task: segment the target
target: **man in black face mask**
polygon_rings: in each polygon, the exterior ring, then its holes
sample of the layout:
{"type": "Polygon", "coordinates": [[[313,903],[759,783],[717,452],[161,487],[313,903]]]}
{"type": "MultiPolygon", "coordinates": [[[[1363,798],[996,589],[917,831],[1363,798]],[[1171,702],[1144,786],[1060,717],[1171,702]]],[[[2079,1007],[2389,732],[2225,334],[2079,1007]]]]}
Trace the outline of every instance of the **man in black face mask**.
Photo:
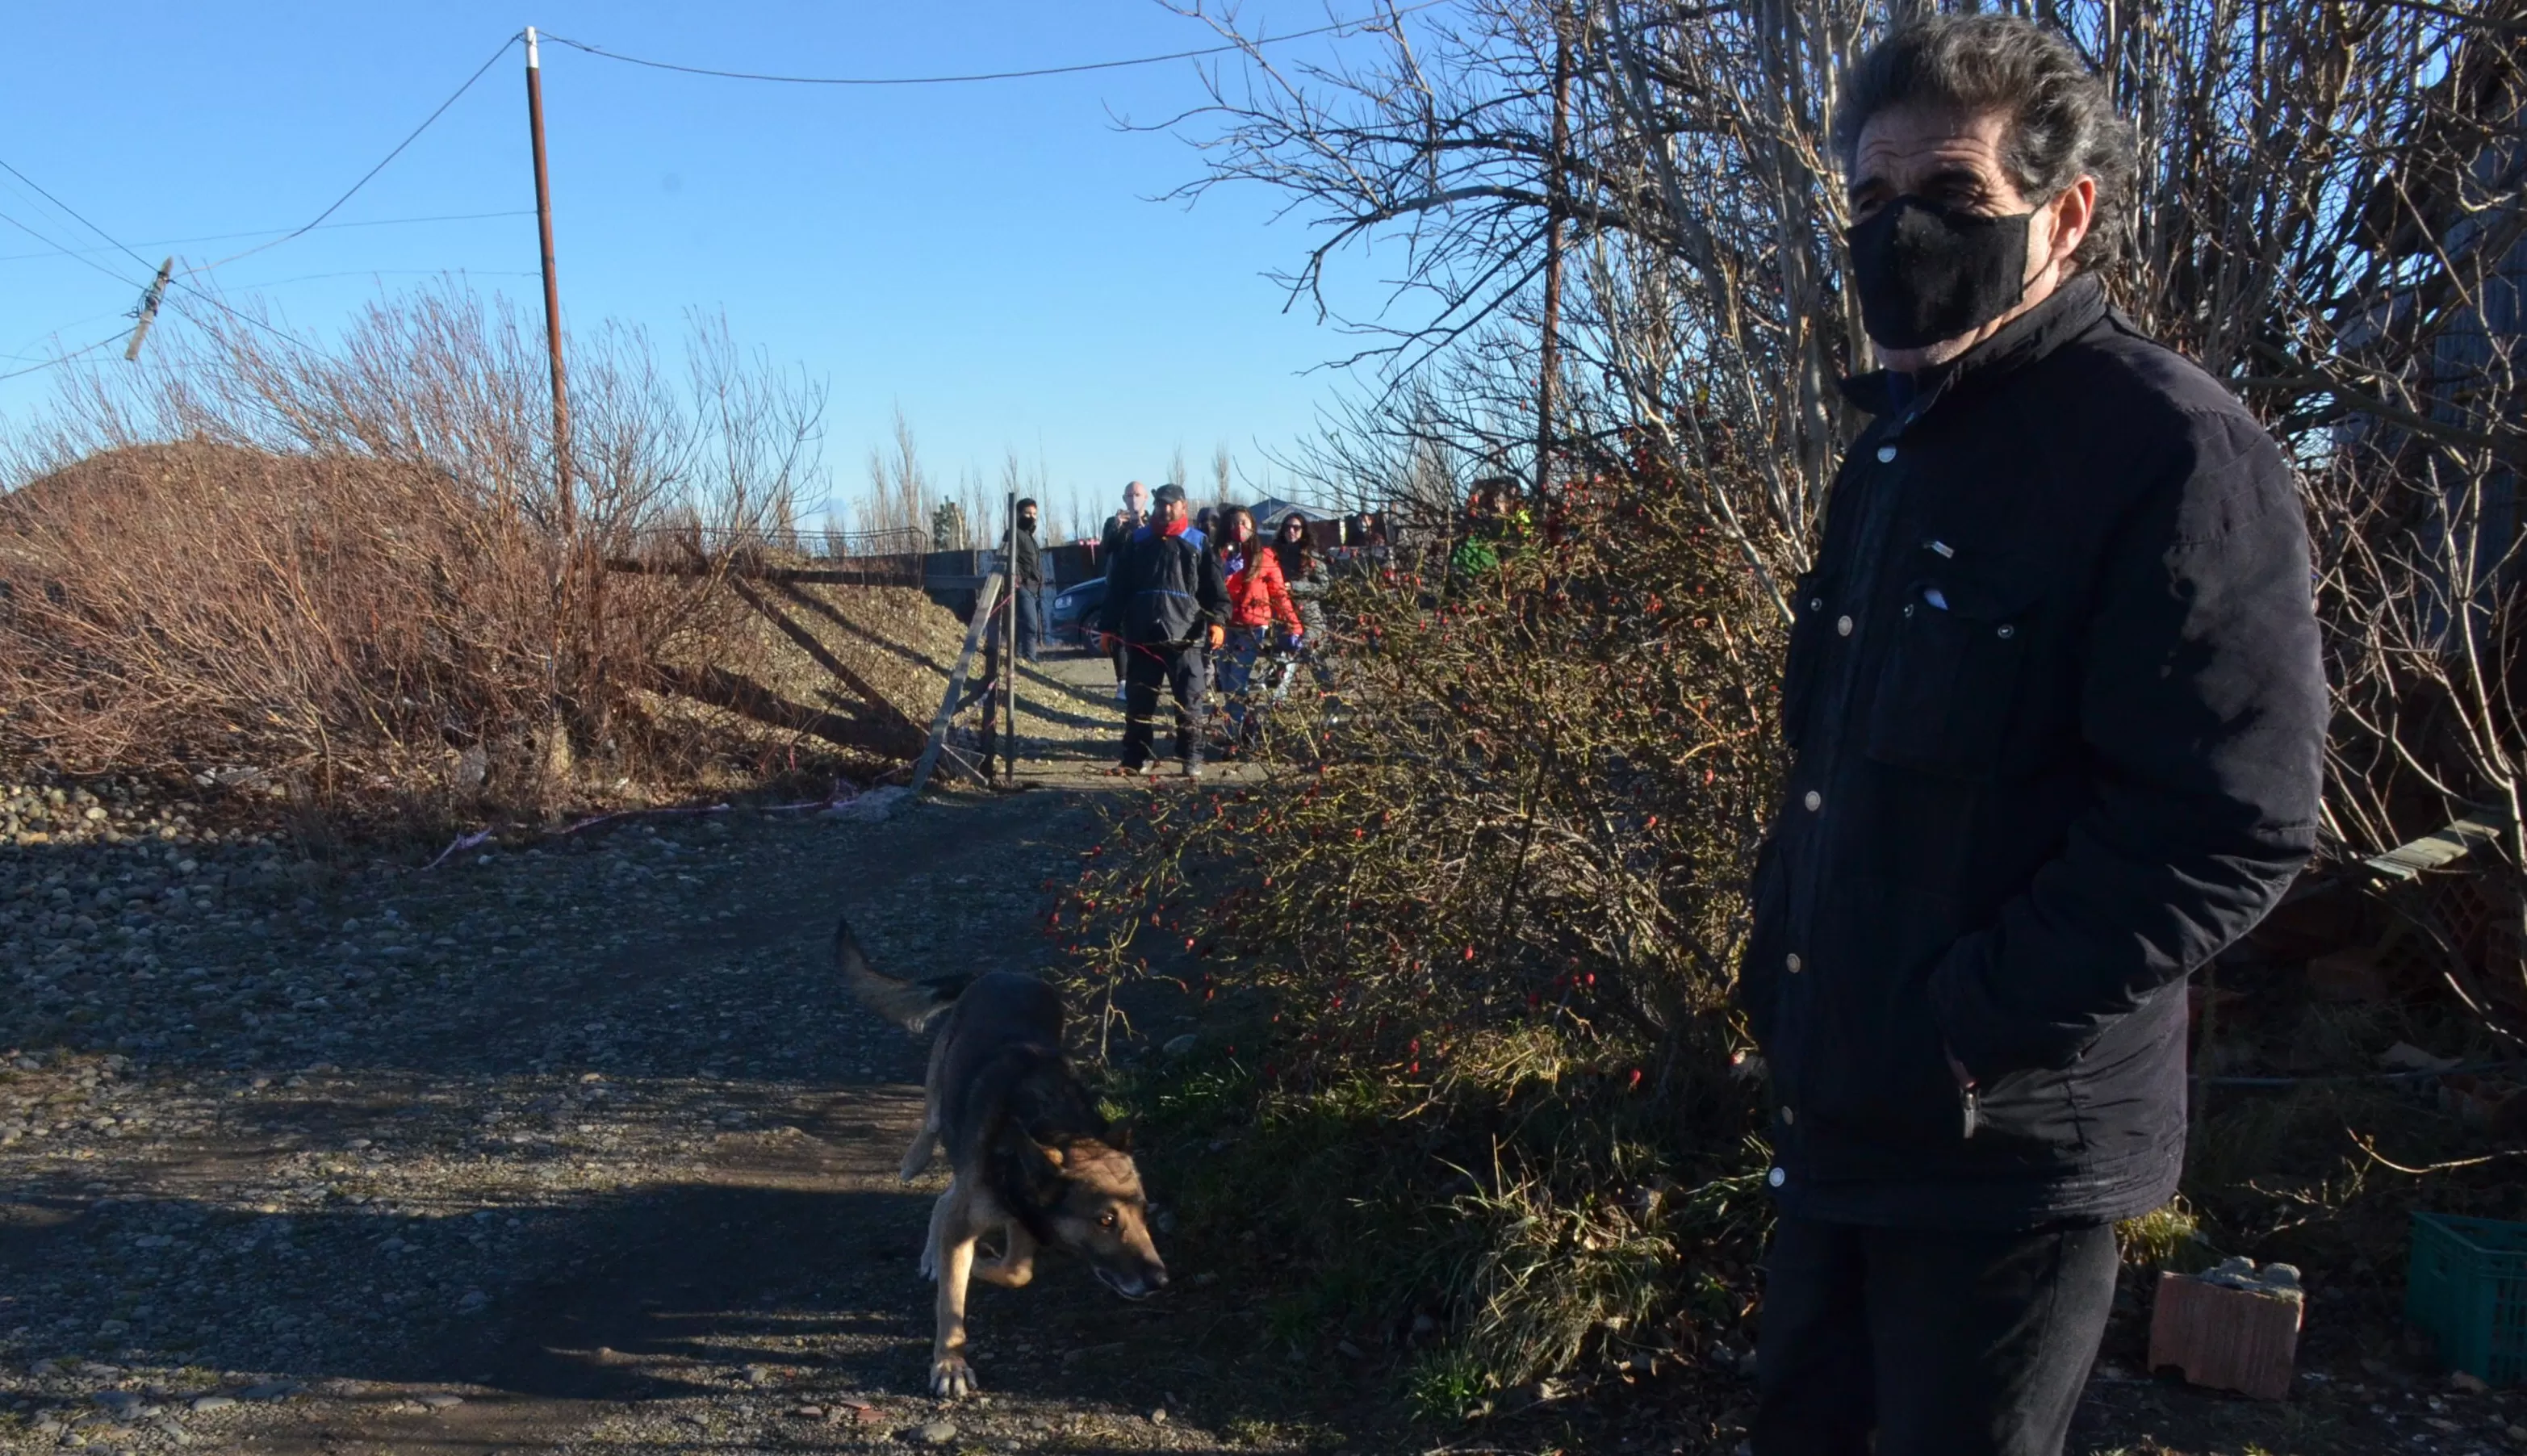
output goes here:
{"type": "Polygon", "coordinates": [[[1755,1456],[2050,1456],[2059,1451],[2111,1306],[2120,1262],[2112,1222],[2155,1209],[2174,1193],[2184,1153],[2188,975],[2254,926],[2313,851],[2327,709],[2299,496],[2279,448],[2218,382],[2144,337],[2110,307],[2096,273],[2113,258],[2132,173],[2129,134],[2073,49],[2033,23],[1985,14],[1934,19],[1895,29],[1856,65],[1842,92],[1852,286],[1882,368],[1845,384],[1870,417],[1834,482],[1815,567],[1797,583],[1782,729],[1796,756],[1785,802],[1756,864],[1740,996],[1770,1071],[1777,1222],[1761,1320],[1755,1456]]]}
{"type": "Polygon", "coordinates": [[[1038,504],[1033,498],[1018,499],[1012,569],[1018,653],[1026,662],[1040,661],[1040,650],[1044,580],[1040,540],[1037,536],[1038,504]]]}

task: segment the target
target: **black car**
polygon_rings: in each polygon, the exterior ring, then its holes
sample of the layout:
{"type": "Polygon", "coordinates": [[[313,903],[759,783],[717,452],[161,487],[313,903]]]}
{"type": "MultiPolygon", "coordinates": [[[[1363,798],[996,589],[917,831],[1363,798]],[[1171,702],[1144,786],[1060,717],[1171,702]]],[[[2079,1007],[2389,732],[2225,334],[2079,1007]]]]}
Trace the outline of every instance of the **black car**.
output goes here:
{"type": "Polygon", "coordinates": [[[1106,581],[1099,575],[1062,591],[1051,598],[1046,614],[1045,634],[1049,645],[1093,649],[1097,618],[1105,598],[1106,581]]]}

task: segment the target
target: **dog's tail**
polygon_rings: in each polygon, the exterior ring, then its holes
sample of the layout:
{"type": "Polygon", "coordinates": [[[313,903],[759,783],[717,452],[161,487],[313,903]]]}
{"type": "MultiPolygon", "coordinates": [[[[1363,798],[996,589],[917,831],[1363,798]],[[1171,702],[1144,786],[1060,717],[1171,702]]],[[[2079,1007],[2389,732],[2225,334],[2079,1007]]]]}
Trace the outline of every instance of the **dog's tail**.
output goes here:
{"type": "Polygon", "coordinates": [[[950,1009],[974,978],[966,973],[920,981],[902,979],[882,973],[870,965],[847,919],[838,922],[835,938],[836,962],[848,986],[862,1004],[916,1035],[924,1034],[938,1017],[950,1009]]]}

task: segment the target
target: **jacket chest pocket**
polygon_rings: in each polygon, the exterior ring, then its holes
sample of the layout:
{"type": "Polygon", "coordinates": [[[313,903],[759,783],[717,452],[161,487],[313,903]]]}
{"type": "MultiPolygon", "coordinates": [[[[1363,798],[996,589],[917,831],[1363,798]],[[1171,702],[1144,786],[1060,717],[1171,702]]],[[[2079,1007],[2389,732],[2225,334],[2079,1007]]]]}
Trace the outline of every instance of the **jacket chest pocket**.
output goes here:
{"type": "Polygon", "coordinates": [[[2030,634],[2025,619],[2034,598],[1992,591],[1965,580],[1924,578],[1908,584],[1869,711],[1866,753],[1879,762],[1986,782],[1998,776],[2025,670],[2030,634]]]}
{"type": "Polygon", "coordinates": [[[1792,627],[1784,664],[1781,722],[1783,739],[1794,752],[1802,746],[1808,720],[1831,630],[1829,624],[1834,607],[1823,574],[1811,571],[1795,579],[1792,627]]]}

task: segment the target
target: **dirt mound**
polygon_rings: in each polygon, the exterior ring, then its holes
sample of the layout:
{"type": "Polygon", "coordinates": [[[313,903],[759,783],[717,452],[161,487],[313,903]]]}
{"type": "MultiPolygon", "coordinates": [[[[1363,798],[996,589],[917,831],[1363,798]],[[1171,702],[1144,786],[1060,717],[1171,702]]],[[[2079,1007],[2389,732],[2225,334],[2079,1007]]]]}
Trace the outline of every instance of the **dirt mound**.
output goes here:
{"type": "MultiPolygon", "coordinates": [[[[806,585],[763,590],[763,598],[804,629],[889,705],[925,730],[939,705],[948,676],[962,647],[966,625],[917,588],[806,585]]],[[[849,697],[849,690],[766,619],[757,629],[782,650],[778,659],[779,684],[803,700],[830,703],[849,697]]]]}

